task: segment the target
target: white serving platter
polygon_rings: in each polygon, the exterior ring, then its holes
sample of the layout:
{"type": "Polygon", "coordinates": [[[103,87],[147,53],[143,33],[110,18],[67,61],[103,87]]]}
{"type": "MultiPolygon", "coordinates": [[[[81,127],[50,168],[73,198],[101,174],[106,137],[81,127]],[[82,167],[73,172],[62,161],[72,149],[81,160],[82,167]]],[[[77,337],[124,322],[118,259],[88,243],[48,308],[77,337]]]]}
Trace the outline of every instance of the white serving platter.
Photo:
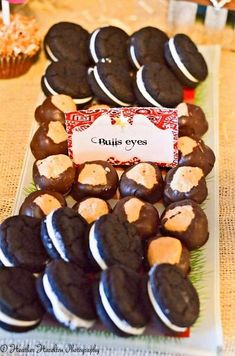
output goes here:
{"type": "MultiPolygon", "coordinates": [[[[219,118],[218,114],[219,98],[218,88],[219,84],[219,72],[220,50],[219,46],[201,46],[200,49],[204,56],[207,62],[209,70],[209,75],[206,81],[199,85],[196,91],[195,103],[201,106],[205,112],[209,123],[209,130],[203,138],[208,145],[214,150],[216,157],[216,163],[214,168],[207,180],[209,194],[208,198],[203,206],[207,215],[209,222],[210,237],[204,248],[205,264],[200,283],[201,287],[199,293],[201,304],[201,314],[199,322],[196,326],[192,328],[190,337],[178,339],[172,338],[162,338],[152,335],[144,335],[140,337],[132,338],[120,338],[100,329],[85,331],[71,332],[61,327],[57,327],[44,325],[33,331],[21,335],[7,332],[0,330],[0,340],[17,340],[21,342],[26,339],[53,344],[67,345],[71,343],[88,348],[94,345],[102,351],[98,354],[105,355],[162,355],[163,353],[167,355],[218,355],[222,348],[223,339],[220,315],[219,260],[219,173],[218,165],[219,155],[219,118]]],[[[32,183],[32,167],[34,159],[28,147],[25,157],[17,194],[13,211],[13,214],[18,214],[19,209],[25,197],[23,190],[32,183]]],[[[31,137],[38,125],[34,122],[32,126],[31,137]]],[[[42,102],[43,98],[41,94],[35,107],[42,102]]]]}

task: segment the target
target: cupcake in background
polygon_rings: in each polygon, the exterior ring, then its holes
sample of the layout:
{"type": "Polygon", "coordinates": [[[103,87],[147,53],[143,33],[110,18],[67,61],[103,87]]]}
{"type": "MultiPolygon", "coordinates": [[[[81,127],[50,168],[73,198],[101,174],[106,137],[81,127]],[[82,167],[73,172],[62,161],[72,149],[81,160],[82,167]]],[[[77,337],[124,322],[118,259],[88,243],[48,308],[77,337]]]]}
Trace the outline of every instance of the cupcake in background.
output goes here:
{"type": "Polygon", "coordinates": [[[38,52],[39,53],[41,41],[38,32],[38,28],[35,19],[31,17],[27,17],[17,14],[11,16],[11,21],[9,25],[4,25],[2,18],[0,18],[0,79],[5,79],[10,78],[17,77],[27,72],[37,57],[38,52]]]}

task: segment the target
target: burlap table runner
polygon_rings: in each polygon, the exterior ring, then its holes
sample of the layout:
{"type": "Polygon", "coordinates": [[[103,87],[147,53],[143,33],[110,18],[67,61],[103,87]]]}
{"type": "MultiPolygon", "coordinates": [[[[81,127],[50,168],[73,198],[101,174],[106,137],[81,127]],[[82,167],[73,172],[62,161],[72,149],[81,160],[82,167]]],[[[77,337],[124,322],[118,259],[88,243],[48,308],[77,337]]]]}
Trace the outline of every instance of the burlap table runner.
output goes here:
{"type": "MultiPolygon", "coordinates": [[[[220,200],[220,232],[221,304],[224,339],[224,355],[235,355],[235,331],[234,327],[235,321],[235,146],[234,142],[235,134],[235,108],[234,104],[235,94],[235,52],[223,49],[221,58],[220,73],[220,111],[220,200]]],[[[39,60],[25,76],[10,80],[0,80],[0,222],[11,214],[26,149],[29,143],[29,136],[36,104],[40,91],[40,79],[45,66],[45,59],[42,53],[39,60]]],[[[107,0],[94,1],[90,0],[82,1],[60,1],[32,0],[21,10],[36,15],[42,30],[43,35],[50,25],[60,20],[76,21],[91,31],[100,25],[111,23],[118,26],[122,26],[129,32],[147,24],[159,27],[170,32],[170,28],[167,24],[167,1],[119,1],[114,4],[107,0]]],[[[199,43],[208,43],[209,40],[204,28],[197,26],[189,31],[199,43]]],[[[234,37],[230,37],[230,45],[225,47],[235,48],[234,37]]],[[[221,39],[222,34],[216,37],[221,39]]]]}

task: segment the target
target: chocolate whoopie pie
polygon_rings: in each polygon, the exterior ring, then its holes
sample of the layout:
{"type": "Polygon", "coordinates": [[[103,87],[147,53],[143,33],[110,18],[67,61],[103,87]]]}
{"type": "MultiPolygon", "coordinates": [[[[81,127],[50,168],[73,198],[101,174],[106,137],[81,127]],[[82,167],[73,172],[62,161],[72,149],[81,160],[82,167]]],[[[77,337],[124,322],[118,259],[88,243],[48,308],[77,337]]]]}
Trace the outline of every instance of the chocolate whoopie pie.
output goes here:
{"type": "Polygon", "coordinates": [[[180,103],[183,99],[183,87],[175,76],[170,70],[167,66],[161,63],[148,63],[144,65],[137,71],[136,75],[135,92],[138,103],[143,106],[166,107],[174,107],[180,103]]]}
{"type": "Polygon", "coordinates": [[[190,254],[188,250],[178,239],[168,236],[161,236],[151,240],[148,245],[147,252],[147,260],[150,267],[156,264],[165,263],[173,264],[180,268],[182,272],[186,275],[189,271],[190,267],[190,254]]]}
{"type": "Polygon", "coordinates": [[[207,241],[209,236],[208,227],[208,220],[206,215],[200,206],[194,202],[188,199],[182,201],[170,204],[164,211],[161,217],[161,222],[162,230],[163,234],[169,235],[175,237],[185,244],[189,250],[193,250],[199,248],[204,245],[207,241]]]}
{"type": "Polygon", "coordinates": [[[60,323],[64,326],[72,330],[75,330],[79,328],[84,328],[88,329],[94,325],[96,317],[95,308],[93,301],[92,294],[91,285],[83,272],[77,265],[61,260],[51,261],[47,266],[42,276],[37,279],[37,290],[42,303],[47,311],[60,323]]]}
{"type": "Polygon", "coordinates": [[[132,270],[122,265],[114,265],[101,273],[99,283],[95,292],[95,298],[97,314],[105,326],[116,335],[125,337],[130,336],[137,336],[142,334],[148,321],[148,317],[145,308],[145,297],[143,291],[143,277],[132,270]]]}
{"type": "Polygon", "coordinates": [[[64,126],[65,122],[65,114],[71,112],[73,112],[77,110],[76,105],[71,97],[63,94],[56,94],[58,95],[53,95],[46,98],[41,105],[36,108],[35,113],[35,118],[36,120],[40,125],[45,122],[58,121],[62,123],[64,126]]]}
{"type": "Polygon", "coordinates": [[[168,64],[179,80],[184,86],[192,87],[196,87],[199,82],[205,80],[208,74],[207,64],[204,58],[198,49],[193,41],[187,35],[183,34],[177,34],[171,38],[165,45],[165,58],[168,64]]]}
{"type": "Polygon", "coordinates": [[[179,134],[179,136],[188,136],[194,138],[199,138],[205,134],[207,132],[208,128],[208,123],[206,119],[205,114],[202,109],[202,108],[196,105],[187,103],[180,103],[176,108],[178,111],[179,134]]]}
{"type": "Polygon", "coordinates": [[[73,163],[68,156],[61,154],[49,156],[44,159],[35,161],[33,168],[33,178],[36,186],[42,189],[50,190],[58,192],[62,194],[67,194],[70,190],[75,178],[75,169],[73,163]]]}
{"type": "Polygon", "coordinates": [[[41,228],[41,238],[44,246],[48,254],[51,258],[56,259],[62,259],[67,262],[72,262],[78,265],[82,268],[85,268],[87,265],[87,258],[85,250],[85,239],[87,227],[87,222],[82,218],[83,217],[70,208],[66,207],[64,208],[60,208],[50,212],[42,223],[41,228]]]}
{"type": "Polygon", "coordinates": [[[94,197],[87,197],[89,198],[85,198],[81,201],[73,206],[73,209],[76,211],[90,224],[97,220],[100,216],[106,215],[112,211],[110,204],[106,201],[102,199],[94,197]]]}
{"type": "Polygon", "coordinates": [[[143,201],[135,197],[126,197],[122,199],[117,202],[114,208],[113,213],[118,215],[121,218],[127,221],[135,226],[139,235],[143,238],[148,238],[154,235],[158,232],[160,223],[159,215],[157,210],[152,204],[143,201]]]}
{"type": "Polygon", "coordinates": [[[200,204],[207,198],[208,192],[205,177],[202,169],[198,167],[186,166],[181,167],[177,167],[172,169],[167,173],[165,181],[165,186],[163,195],[164,203],[168,204],[186,199],[190,199],[200,204]]]}
{"type": "Polygon", "coordinates": [[[64,197],[62,194],[45,190],[39,190],[29,194],[25,199],[20,208],[19,214],[21,215],[25,215],[37,218],[43,218],[47,215],[52,211],[59,208],[64,207],[67,205],[64,197]]]}
{"type": "Polygon", "coordinates": [[[13,267],[9,268],[5,267],[0,269],[0,327],[8,331],[15,332],[25,332],[33,329],[39,325],[44,314],[44,310],[37,295],[36,288],[36,279],[31,273],[24,269],[17,267],[13,267]]]}
{"type": "Polygon", "coordinates": [[[72,97],[74,102],[78,105],[82,105],[92,100],[92,93],[88,83],[87,68],[83,65],[76,62],[61,61],[59,62],[53,62],[47,67],[46,71],[41,80],[41,84],[43,92],[47,96],[59,94],[65,94],[72,97]]]}
{"type": "Polygon", "coordinates": [[[147,285],[149,300],[155,315],[158,319],[159,323],[162,323],[169,330],[177,333],[184,332],[195,323],[199,315],[200,304],[198,295],[196,290],[188,278],[186,278],[178,267],[170,264],[159,264],[153,266],[149,272],[149,279],[147,285]]]}
{"type": "Polygon", "coordinates": [[[36,159],[43,159],[49,156],[59,154],[67,154],[68,149],[67,138],[67,134],[65,129],[62,123],[58,121],[52,121],[41,124],[33,136],[31,141],[30,146],[32,153],[36,159]]]}
{"type": "Polygon", "coordinates": [[[105,58],[114,58],[121,61],[127,60],[127,41],[129,37],[123,30],[117,27],[113,26],[108,26],[96,29],[91,35],[90,38],[89,46],[91,57],[96,64],[100,59],[105,58]]]}
{"type": "Polygon", "coordinates": [[[45,37],[44,41],[44,45],[45,51],[49,59],[55,62],[63,60],[67,61],[67,60],[76,62],[85,65],[89,65],[89,49],[88,45],[89,41],[89,35],[88,31],[83,28],[79,25],[74,23],[68,22],[60,22],[55,24],[50,28],[45,37]]]}
{"type": "Polygon", "coordinates": [[[179,158],[178,163],[179,166],[188,166],[199,167],[202,169],[205,176],[209,174],[213,168],[215,161],[215,157],[214,153],[210,147],[208,147],[200,138],[199,140],[193,139],[187,136],[183,136],[178,139],[179,158]]]}
{"type": "Polygon", "coordinates": [[[96,161],[91,161],[81,164],[78,168],[76,172],[76,176],[75,180],[71,194],[78,201],[85,197],[98,197],[104,199],[109,199],[113,197],[116,191],[118,184],[118,176],[114,167],[106,161],[98,160],[96,161]]]}
{"type": "Polygon", "coordinates": [[[143,250],[140,236],[139,236],[135,227],[127,221],[114,214],[102,215],[97,221],[96,220],[90,228],[88,240],[90,257],[94,265],[98,265],[100,269],[104,270],[115,264],[122,264],[136,271],[140,269],[143,259],[143,250]]]}
{"type": "Polygon", "coordinates": [[[132,34],[128,42],[128,51],[129,59],[132,64],[134,68],[138,69],[144,64],[152,62],[165,63],[164,54],[164,45],[168,40],[168,36],[164,32],[159,29],[154,27],[149,26],[140,29],[132,34]]]}
{"type": "Polygon", "coordinates": [[[0,259],[3,265],[7,267],[22,267],[34,273],[42,271],[46,264],[48,259],[48,257],[41,241],[40,236],[41,219],[21,215],[19,216],[13,216],[6,219],[0,226],[0,259]]]}
{"type": "Polygon", "coordinates": [[[121,197],[130,196],[134,196],[150,203],[156,203],[162,197],[163,189],[163,181],[161,173],[159,169],[155,164],[147,162],[142,162],[144,163],[139,163],[125,170],[120,179],[119,185],[119,189],[121,197]]]}
{"type": "Polygon", "coordinates": [[[104,103],[114,106],[130,106],[135,102],[135,98],[132,85],[132,80],[126,67],[122,66],[119,62],[115,61],[99,61],[94,67],[89,69],[89,83],[94,94],[97,99],[104,103]]]}

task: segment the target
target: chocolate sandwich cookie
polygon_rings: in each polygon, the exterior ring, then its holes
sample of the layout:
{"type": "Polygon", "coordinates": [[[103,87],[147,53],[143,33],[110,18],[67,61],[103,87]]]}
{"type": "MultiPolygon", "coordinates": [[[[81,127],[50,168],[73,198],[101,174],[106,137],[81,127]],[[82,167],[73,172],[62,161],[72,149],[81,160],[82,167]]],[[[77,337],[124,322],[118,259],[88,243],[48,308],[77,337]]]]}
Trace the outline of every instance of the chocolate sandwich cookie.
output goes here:
{"type": "Polygon", "coordinates": [[[44,45],[45,51],[47,55],[50,60],[55,62],[63,60],[66,61],[68,60],[87,65],[89,64],[89,49],[88,45],[89,41],[89,35],[88,31],[83,28],[79,25],[74,23],[68,22],[60,22],[55,24],[50,28],[45,37],[44,41],[44,45]]]}
{"type": "Polygon", "coordinates": [[[164,45],[168,40],[168,36],[164,32],[159,29],[154,27],[149,26],[141,29],[133,33],[130,38],[128,42],[128,51],[129,59],[132,64],[134,68],[138,69],[144,64],[150,63],[152,62],[165,63],[164,54],[164,45]]]}
{"type": "Polygon", "coordinates": [[[25,199],[20,208],[19,214],[21,215],[25,215],[37,218],[43,218],[47,215],[52,211],[59,208],[64,207],[67,205],[64,196],[59,193],[45,190],[39,190],[29,194],[25,199]]]}
{"type": "Polygon", "coordinates": [[[114,106],[130,106],[135,102],[135,98],[132,85],[132,80],[127,69],[117,62],[105,62],[99,61],[94,67],[89,69],[89,83],[94,94],[97,99],[106,104],[114,106]]]}
{"type": "Polygon", "coordinates": [[[209,174],[213,168],[215,161],[215,157],[214,153],[210,147],[208,147],[200,138],[199,140],[193,139],[187,136],[183,136],[178,139],[179,158],[178,163],[179,166],[188,166],[199,167],[202,169],[205,176],[209,174]]]}
{"type": "Polygon", "coordinates": [[[175,76],[170,70],[167,66],[161,63],[149,63],[144,65],[137,71],[136,75],[135,92],[138,103],[143,106],[166,107],[174,107],[180,103],[183,99],[183,87],[175,76]]]}
{"type": "Polygon", "coordinates": [[[85,220],[77,213],[71,208],[66,207],[64,208],[60,208],[50,212],[42,223],[41,230],[41,235],[42,241],[47,252],[50,257],[54,259],[62,259],[67,262],[72,262],[78,265],[83,268],[85,268],[87,264],[87,257],[85,251],[85,236],[87,228],[87,224],[85,220]]]}
{"type": "Polygon", "coordinates": [[[194,138],[199,138],[205,134],[207,132],[208,128],[208,123],[206,119],[205,114],[202,109],[202,108],[196,105],[187,103],[180,103],[176,108],[178,111],[179,134],[179,136],[188,136],[194,138]]]}
{"type": "Polygon", "coordinates": [[[150,241],[147,248],[147,260],[150,267],[155,266],[153,265],[163,263],[167,263],[178,266],[185,275],[189,272],[190,266],[190,254],[188,250],[178,239],[168,236],[160,236],[150,241]]]}
{"type": "Polygon", "coordinates": [[[200,204],[207,198],[208,192],[205,177],[202,169],[198,167],[186,166],[181,167],[177,167],[170,170],[167,174],[165,181],[165,186],[163,195],[164,203],[168,204],[186,199],[190,199],[200,204]]]}
{"type": "Polygon", "coordinates": [[[90,53],[93,60],[96,64],[101,58],[114,58],[118,60],[126,60],[127,56],[127,41],[129,37],[123,30],[117,27],[113,26],[105,26],[107,27],[98,28],[91,34],[89,44],[90,53]]]}
{"type": "Polygon", "coordinates": [[[120,179],[119,185],[119,189],[121,197],[130,196],[134,196],[150,203],[156,203],[162,197],[163,189],[163,181],[160,170],[157,166],[152,163],[147,162],[143,162],[130,167],[123,173],[120,179]]]}
{"type": "Polygon", "coordinates": [[[87,197],[89,198],[85,198],[81,201],[73,206],[73,209],[76,211],[90,224],[97,220],[100,216],[106,215],[112,211],[110,204],[106,201],[102,199],[94,197],[87,197]]]}
{"type": "Polygon", "coordinates": [[[40,125],[45,122],[58,121],[62,123],[64,126],[65,122],[65,114],[70,112],[74,112],[77,110],[76,105],[71,97],[63,94],[59,94],[57,95],[53,95],[46,98],[41,105],[36,108],[35,113],[35,118],[36,120],[40,125]]]}
{"type": "Polygon", "coordinates": [[[70,190],[75,178],[75,169],[73,163],[68,156],[62,154],[49,156],[44,159],[35,161],[33,168],[33,178],[36,185],[39,189],[43,189],[50,190],[58,192],[62,194],[67,194],[70,190]]]}
{"type": "Polygon", "coordinates": [[[9,268],[5,267],[0,269],[0,327],[11,332],[25,332],[35,328],[39,325],[44,314],[44,310],[37,295],[36,286],[36,279],[29,271],[16,267],[9,268]]]}
{"type": "Polygon", "coordinates": [[[179,80],[184,86],[192,87],[196,87],[199,82],[205,80],[208,74],[207,64],[204,58],[193,41],[185,34],[177,34],[171,38],[165,45],[165,58],[168,64],[179,80]]]}
{"type": "Polygon", "coordinates": [[[100,269],[104,270],[115,264],[122,264],[136,271],[140,269],[143,259],[143,252],[140,235],[139,236],[135,227],[127,221],[123,220],[118,216],[114,214],[108,214],[100,217],[91,227],[89,233],[89,251],[93,265],[95,261],[100,269]]]}
{"type": "Polygon", "coordinates": [[[159,215],[157,210],[152,204],[143,201],[135,197],[125,197],[117,202],[114,208],[114,214],[116,214],[121,218],[127,221],[135,226],[139,235],[145,239],[150,237],[154,235],[158,232],[160,223],[159,215]]]}
{"type": "Polygon", "coordinates": [[[68,150],[67,138],[67,134],[65,129],[62,123],[58,121],[49,121],[51,122],[46,122],[41,125],[34,134],[30,144],[30,146],[32,153],[36,159],[43,159],[49,156],[59,154],[67,154],[68,150]]]}
{"type": "Polygon", "coordinates": [[[61,61],[59,62],[51,63],[47,68],[45,74],[42,78],[41,83],[42,89],[45,95],[47,96],[59,94],[65,94],[72,97],[74,102],[78,105],[82,105],[92,100],[92,93],[88,84],[87,68],[83,65],[76,62],[61,61]]]}
{"type": "Polygon", "coordinates": [[[206,215],[200,206],[194,202],[187,199],[182,201],[170,204],[163,213],[161,217],[162,232],[167,235],[174,236],[185,244],[189,250],[193,250],[199,248],[204,245],[207,241],[209,237],[208,226],[208,220],[206,215]]]}
{"type": "Polygon", "coordinates": [[[170,264],[160,264],[158,265],[154,265],[149,272],[149,278],[147,286],[149,299],[152,309],[160,324],[161,324],[170,331],[175,333],[184,332],[195,323],[199,315],[200,304],[198,295],[196,290],[188,278],[186,278],[178,267],[170,264]]]}
{"type": "Polygon", "coordinates": [[[19,216],[13,216],[6,219],[0,226],[0,259],[3,265],[7,267],[22,267],[34,273],[42,271],[47,263],[48,257],[41,242],[40,235],[41,219],[21,215],[19,216]]]}
{"type": "Polygon", "coordinates": [[[56,260],[58,261],[53,261],[48,264],[42,276],[37,279],[37,290],[42,303],[47,311],[60,323],[64,326],[72,330],[75,330],[79,328],[83,328],[87,329],[92,327],[94,325],[96,317],[95,307],[93,301],[91,287],[90,283],[81,269],[75,264],[66,262],[62,260],[56,260]]]}
{"type": "Polygon", "coordinates": [[[86,162],[80,165],[77,170],[75,180],[71,194],[78,201],[85,197],[96,197],[104,199],[111,199],[114,195],[116,191],[118,184],[118,176],[113,166],[106,161],[98,160],[96,161],[92,161],[86,162]]]}
{"type": "Polygon", "coordinates": [[[130,336],[137,336],[143,334],[148,321],[148,317],[145,308],[145,297],[143,291],[143,278],[137,273],[122,265],[114,265],[101,273],[100,280],[95,293],[96,307],[97,313],[100,319],[107,328],[115,334],[125,337],[130,336]]]}

